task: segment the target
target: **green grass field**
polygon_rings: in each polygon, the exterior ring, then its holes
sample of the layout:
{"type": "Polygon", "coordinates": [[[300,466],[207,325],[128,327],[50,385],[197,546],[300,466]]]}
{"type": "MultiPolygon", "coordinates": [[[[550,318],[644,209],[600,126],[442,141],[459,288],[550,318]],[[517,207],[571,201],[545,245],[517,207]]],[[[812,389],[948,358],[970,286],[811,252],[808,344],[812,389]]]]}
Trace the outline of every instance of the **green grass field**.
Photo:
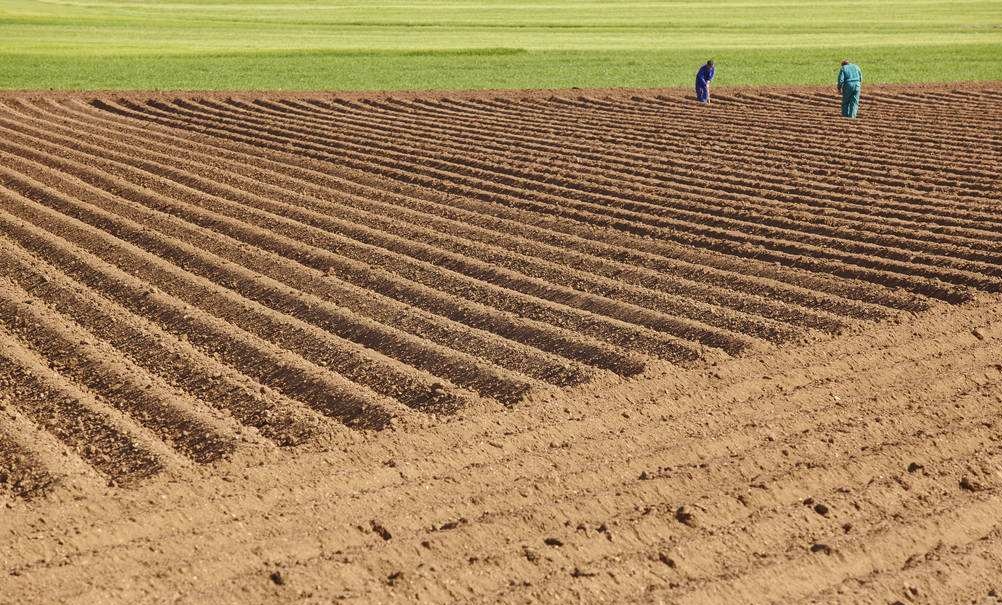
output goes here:
{"type": "Polygon", "coordinates": [[[697,66],[711,56],[718,62],[717,84],[829,84],[834,80],[838,60],[846,55],[863,65],[867,82],[929,82],[1002,79],[1002,0],[936,1],[855,0],[851,1],[757,0],[656,1],[476,0],[403,1],[251,0],[208,1],[104,0],[0,0],[0,89],[274,89],[297,90],[450,89],[690,85],[697,66]]]}

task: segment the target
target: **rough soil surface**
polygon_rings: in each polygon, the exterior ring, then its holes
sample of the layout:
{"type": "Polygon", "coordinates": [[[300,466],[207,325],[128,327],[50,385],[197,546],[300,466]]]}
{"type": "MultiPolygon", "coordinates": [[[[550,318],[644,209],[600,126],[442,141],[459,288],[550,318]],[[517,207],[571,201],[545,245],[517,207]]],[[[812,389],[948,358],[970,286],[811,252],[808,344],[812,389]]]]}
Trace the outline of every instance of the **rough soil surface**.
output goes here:
{"type": "Polygon", "coordinates": [[[704,108],[677,91],[557,91],[378,95],[0,94],[0,603],[103,602],[722,602],[993,603],[1002,585],[1002,87],[967,87],[869,87],[858,121],[842,121],[830,90],[802,89],[723,90],[704,108]]]}

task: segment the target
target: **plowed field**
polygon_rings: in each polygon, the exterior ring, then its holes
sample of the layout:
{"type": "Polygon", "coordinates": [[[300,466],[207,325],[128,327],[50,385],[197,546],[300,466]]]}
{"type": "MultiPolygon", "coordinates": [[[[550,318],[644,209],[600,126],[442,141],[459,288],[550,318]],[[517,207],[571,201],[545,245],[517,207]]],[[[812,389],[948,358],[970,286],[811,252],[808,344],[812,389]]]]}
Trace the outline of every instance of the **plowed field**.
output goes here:
{"type": "Polygon", "coordinates": [[[758,601],[934,602],[988,598],[1002,572],[1002,514],[999,431],[1002,411],[1002,88],[981,84],[973,89],[870,87],[859,121],[840,120],[831,92],[810,89],[724,90],[705,108],[674,91],[355,95],[130,95],[12,94],[0,97],[0,498],[8,503],[0,520],[0,602],[378,600],[741,602],[758,601]]]}

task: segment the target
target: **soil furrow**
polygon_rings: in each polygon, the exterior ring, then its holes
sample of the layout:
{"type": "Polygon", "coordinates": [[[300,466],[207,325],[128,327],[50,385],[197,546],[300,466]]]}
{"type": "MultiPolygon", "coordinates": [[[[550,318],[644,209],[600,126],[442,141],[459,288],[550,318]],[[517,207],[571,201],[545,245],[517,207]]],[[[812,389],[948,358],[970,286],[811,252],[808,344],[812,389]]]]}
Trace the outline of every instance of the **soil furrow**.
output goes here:
{"type": "MultiPolygon", "coordinates": [[[[699,235],[692,237],[681,237],[679,233],[640,226],[632,222],[562,209],[558,216],[573,219],[584,225],[614,228],[633,235],[672,239],[679,243],[744,258],[749,258],[788,265],[812,271],[822,272],[850,279],[863,279],[880,286],[899,287],[918,293],[953,302],[960,302],[970,299],[970,294],[955,288],[943,288],[927,281],[918,281],[911,276],[870,270],[863,268],[843,265],[824,260],[789,254],[781,251],[773,252],[751,246],[746,243],[723,240],[704,239],[699,235]]],[[[240,140],[249,140],[269,148],[284,150],[284,139],[261,133],[260,128],[246,139],[241,127],[221,125],[196,117],[188,117],[196,122],[211,124],[215,133],[227,133],[221,136],[238,136],[240,140]]],[[[538,204],[519,196],[508,196],[502,201],[515,207],[553,214],[554,206],[538,204]]],[[[481,188],[462,188],[461,183],[457,188],[457,193],[470,193],[488,202],[496,198],[481,188]]],[[[451,190],[440,180],[430,179],[439,190],[451,190]]],[[[392,175],[394,168],[381,165],[378,170],[385,174],[392,175]]],[[[404,182],[414,182],[419,175],[411,170],[404,182]]],[[[698,229],[693,225],[683,223],[671,223],[692,229],[698,229]]],[[[315,157],[326,159],[329,153],[322,152],[315,157]]],[[[437,176],[449,179],[449,174],[437,176]]],[[[303,153],[314,153],[304,149],[303,153]]]]}
{"type": "MultiPolygon", "coordinates": [[[[845,136],[846,131],[834,128],[824,120],[818,120],[813,124],[800,126],[790,125],[781,132],[769,131],[772,135],[768,140],[767,146],[779,150],[792,151],[798,136],[810,135],[814,140],[801,140],[798,148],[806,155],[819,156],[826,155],[832,159],[845,160],[852,159],[856,161],[860,174],[880,179],[886,178],[886,169],[890,167],[913,172],[915,176],[948,172],[953,174],[928,178],[914,187],[921,190],[933,191],[936,186],[946,185],[958,191],[960,186],[973,188],[969,193],[976,194],[986,186],[975,179],[979,176],[991,176],[981,171],[964,171],[953,166],[944,166],[942,170],[932,170],[919,161],[924,158],[917,153],[906,151],[906,145],[895,145],[898,155],[882,151],[866,139],[867,126],[863,125],[852,135],[860,150],[866,152],[866,156],[849,157],[848,153],[835,148],[825,148],[815,142],[827,136],[845,136]],[[906,159],[919,162],[905,163],[906,159]]],[[[663,103],[675,103],[663,97],[641,99],[642,106],[617,104],[609,107],[598,107],[595,99],[578,100],[556,99],[556,106],[576,106],[585,111],[590,110],[618,119],[631,115],[630,126],[637,129],[656,128],[658,116],[667,108],[663,103]]],[[[723,128],[738,126],[751,135],[766,133],[767,127],[740,123],[727,114],[718,113],[713,117],[723,128]]],[[[894,141],[893,133],[883,132],[880,139],[894,141]]],[[[912,140],[913,145],[929,142],[912,140]]],[[[974,158],[955,158],[960,161],[974,158]]]]}
{"type": "MultiPolygon", "coordinates": [[[[646,229],[662,237],[679,237],[681,232],[686,243],[741,255],[744,247],[762,248],[765,254],[782,254],[796,257],[800,265],[814,267],[830,265],[821,270],[842,276],[851,275],[882,283],[891,284],[949,301],[963,300],[964,295],[954,291],[947,291],[922,278],[941,280],[947,283],[995,291],[1002,287],[998,280],[971,272],[898,261],[818,246],[805,236],[793,234],[789,239],[774,239],[754,230],[747,233],[730,229],[727,220],[709,221],[705,224],[690,222],[689,217],[680,211],[672,211],[676,216],[655,217],[629,210],[614,210],[599,203],[559,197],[560,202],[550,201],[546,192],[534,193],[518,186],[526,185],[520,177],[505,175],[491,177],[482,166],[467,169],[464,163],[437,153],[412,166],[414,170],[433,174],[441,179],[476,182],[487,191],[513,193],[521,190],[521,196],[539,200],[551,207],[571,208],[582,213],[597,215],[600,221],[629,221],[630,230],[642,232],[646,229]],[[474,173],[490,179],[485,181],[474,173]]],[[[184,103],[198,109],[174,108],[178,112],[210,116],[218,121],[245,124],[249,122],[258,124],[258,135],[289,142],[304,149],[355,150],[371,151],[374,143],[313,138],[305,129],[275,124],[243,112],[210,107],[197,103],[184,103]]],[[[414,154],[390,151],[387,145],[375,144],[383,150],[380,155],[368,155],[372,159],[396,165],[407,162],[414,154]]],[[[562,186],[534,183],[534,187],[567,194],[562,186]]]]}
{"type": "MultiPolygon", "coordinates": [[[[168,173],[170,177],[178,181],[183,180],[186,184],[220,196],[225,195],[231,198],[239,199],[238,193],[228,188],[217,185],[217,181],[209,182],[185,178],[183,174],[178,172],[172,168],[161,168],[157,171],[168,173]]],[[[292,196],[291,202],[296,202],[296,207],[311,206],[324,203],[277,188],[273,190],[266,190],[270,201],[292,196]]],[[[346,206],[337,206],[337,215],[347,218],[352,218],[354,210],[346,206]]],[[[313,221],[320,226],[331,226],[332,223],[316,222],[323,219],[324,214],[316,214],[313,221]]],[[[367,218],[355,213],[357,223],[362,224],[367,223],[367,218]]],[[[384,231],[388,233],[394,230],[392,224],[383,224],[384,231]]],[[[219,178],[225,177],[231,181],[240,177],[223,174],[219,178]]],[[[201,173],[211,172],[213,168],[201,167],[201,173]]],[[[297,215],[295,210],[291,209],[284,215],[297,215]]],[[[698,325],[692,325],[688,331],[698,330],[698,325]]],[[[474,255],[479,252],[472,250],[467,250],[469,255],[474,255]]],[[[268,202],[262,197],[262,205],[268,206],[268,202]]],[[[780,331],[774,327],[770,335],[780,331]]],[[[241,201],[246,204],[248,199],[244,196],[241,201]]],[[[157,165],[146,169],[157,169],[157,165]]],[[[455,248],[457,244],[453,243],[451,247],[455,248]]],[[[714,338],[712,334],[706,338],[714,338]]],[[[745,326],[739,323],[738,327],[745,326]]],[[[122,156],[117,158],[125,160],[122,156]]],[[[146,185],[151,186],[147,180],[146,185]]],[[[333,208],[327,208],[328,212],[333,208]]],[[[199,204],[204,207],[205,203],[199,204]]],[[[402,230],[397,228],[398,233],[402,230]]],[[[106,145],[111,144],[105,141],[106,145]]]]}
{"type": "MultiPolygon", "coordinates": [[[[471,201],[460,210],[455,199],[452,206],[434,202],[427,202],[369,186],[355,183],[348,184],[311,168],[291,167],[297,178],[288,180],[298,186],[320,186],[316,197],[333,187],[351,194],[353,203],[369,206],[389,213],[394,206],[403,206],[418,213],[452,219],[454,225],[482,225],[491,229],[470,229],[474,237],[480,237],[497,246],[525,247],[530,245],[534,256],[551,258],[569,266],[585,267],[605,277],[612,277],[657,290],[674,292],[708,302],[713,301],[741,311],[808,327],[830,331],[839,327],[838,323],[824,317],[806,317],[804,312],[768,303],[768,299],[756,299],[735,294],[731,290],[716,287],[693,280],[680,283],[668,280],[680,271],[674,266],[670,276],[665,272],[655,275],[644,272],[643,277],[632,278],[631,272],[638,270],[635,262],[615,262],[606,250],[592,246],[583,249],[584,254],[567,252],[569,248],[582,249],[582,242],[566,238],[545,229],[534,229],[526,225],[526,219],[493,218],[489,208],[476,208],[471,201]],[[532,240],[522,238],[531,235],[532,240]]],[[[245,173],[253,178],[283,180],[283,173],[267,168],[264,172],[245,173]]],[[[857,307],[847,312],[852,316],[868,316],[875,310],[863,311],[857,307]]],[[[261,160],[242,153],[239,158],[248,163],[262,163],[261,160]]],[[[288,165],[271,162],[263,166],[291,171],[288,165]]],[[[760,291],[766,284],[758,283],[751,287],[760,291]]],[[[779,294],[782,298],[791,299],[790,295],[779,294]]]]}
{"type": "MultiPolygon", "coordinates": [[[[966,242],[962,236],[949,240],[947,248],[935,247],[929,237],[914,237],[907,231],[878,227],[870,216],[867,220],[840,219],[826,211],[821,224],[816,214],[776,213],[777,204],[817,206],[814,197],[794,195],[785,184],[778,192],[779,201],[763,198],[763,186],[768,185],[766,177],[754,182],[744,179],[732,179],[736,184],[728,185],[728,176],[715,169],[712,189],[707,188],[705,178],[706,166],[683,161],[684,156],[670,157],[670,172],[650,172],[651,163],[647,157],[643,164],[626,163],[623,170],[613,168],[615,153],[605,149],[600,153],[587,153],[589,148],[565,142],[566,137],[541,156],[530,151],[542,139],[539,135],[520,137],[509,128],[493,130],[478,119],[468,131],[457,125],[457,119],[401,128],[399,124],[408,122],[406,114],[393,113],[380,120],[380,113],[356,109],[350,113],[352,120],[362,120],[385,132],[395,132],[411,138],[418,132],[431,132],[439,145],[446,138],[460,149],[469,149],[471,140],[477,140],[478,155],[484,155],[483,149],[496,149],[499,153],[485,156],[489,158],[505,158],[505,164],[512,164],[514,156],[518,158],[518,164],[532,167],[544,162],[552,167],[564,166],[566,171],[576,175],[571,183],[580,183],[586,191],[597,190],[586,183],[604,183],[605,187],[625,199],[657,203],[658,198],[670,193],[673,207],[737,219],[753,218],[757,223],[798,230],[834,238],[845,238],[845,229],[852,228],[858,236],[852,240],[921,251],[946,252],[947,256],[991,263],[998,262],[998,256],[980,254],[978,249],[958,250],[958,245],[966,242]],[[594,172],[590,164],[562,161],[564,157],[591,157],[602,163],[602,172],[594,172]]],[[[262,106],[290,112],[307,119],[309,111],[292,102],[280,104],[261,102],[262,106]]],[[[340,129],[352,123],[341,113],[335,113],[337,119],[333,124],[340,129]]],[[[985,242],[968,239],[966,243],[982,248],[985,242]]],[[[804,183],[804,187],[812,187],[813,183],[804,183]]]]}
{"type": "MultiPolygon", "coordinates": [[[[487,177],[493,182],[520,185],[531,192],[542,189],[589,204],[601,202],[606,207],[620,207],[624,212],[637,213],[639,222],[647,222],[645,217],[654,216],[666,220],[692,222],[714,228],[733,230],[752,237],[767,237],[781,250],[797,253],[802,251],[796,245],[805,244],[817,247],[815,254],[846,261],[884,269],[913,273],[916,269],[902,269],[890,261],[904,261],[914,265],[913,260],[924,261],[923,266],[941,267],[942,275],[934,275],[945,281],[968,285],[980,281],[968,282],[961,277],[953,277],[953,271],[993,275],[998,271],[992,266],[975,262],[959,263],[947,257],[933,257],[905,252],[893,255],[886,245],[875,246],[790,230],[789,226],[774,229],[762,222],[751,222],[729,218],[720,214],[693,213],[674,204],[671,208],[645,203],[633,205],[618,201],[628,196],[624,191],[597,190],[581,191],[574,180],[549,178],[548,182],[534,181],[531,173],[507,168],[477,159],[477,153],[467,151],[462,158],[442,152],[442,142],[437,142],[429,152],[437,158],[447,158],[452,167],[462,172],[464,166],[469,166],[479,175],[494,172],[502,176],[487,177]],[[882,260],[860,261],[857,255],[871,255],[882,260]],[[834,250],[845,252],[850,256],[833,255],[834,250]],[[780,243],[792,242],[783,247],[780,243]]],[[[383,131],[371,130],[372,136],[353,133],[349,138],[362,137],[372,148],[381,147],[386,153],[395,154],[399,148],[410,157],[416,157],[422,152],[418,147],[404,148],[382,145],[379,138],[383,131]]],[[[264,111],[241,104],[230,103],[252,119],[270,120],[275,116],[261,117],[264,111]]],[[[306,133],[297,126],[291,126],[279,117],[279,129],[306,133]]],[[[203,103],[226,114],[230,115],[227,109],[219,109],[218,104],[203,103]]],[[[441,160],[433,161],[429,159],[430,165],[438,167],[446,165],[441,160]]],[[[752,239],[751,243],[770,247],[761,240],[752,239]]],[[[704,229],[695,231],[705,236],[713,232],[704,229]]],[[[332,135],[338,135],[339,131],[320,129],[332,135]]],[[[672,221],[672,225],[679,229],[679,224],[672,221]]]]}
{"type": "MultiPolygon", "coordinates": [[[[204,463],[216,461],[232,453],[237,446],[230,431],[224,424],[213,418],[194,401],[181,395],[118,355],[100,339],[87,332],[67,318],[45,308],[43,303],[11,284],[0,290],[0,321],[7,334],[24,342],[37,354],[42,356],[49,367],[83,385],[108,404],[128,415],[131,420],[146,427],[169,445],[197,462],[204,463]]],[[[139,449],[132,439],[105,433],[101,447],[115,445],[119,452],[105,463],[102,470],[110,473],[121,466],[124,477],[147,474],[155,470],[156,463],[140,451],[132,458],[130,452],[139,449]],[[136,467],[130,470],[129,461],[136,467]]],[[[21,390],[21,397],[44,397],[45,389],[35,385],[21,390]]],[[[93,417],[81,419],[92,427],[98,427],[98,421],[93,417]]],[[[73,400],[64,395],[56,398],[73,406],[73,400]]]]}
{"type": "Polygon", "coordinates": [[[242,424],[256,428],[264,436],[281,445],[288,446],[319,439],[326,444],[333,443],[336,433],[326,420],[301,404],[297,404],[272,392],[260,393],[261,385],[236,372],[210,355],[203,353],[185,341],[101,298],[88,288],[45,266],[41,266],[22,250],[0,243],[0,274],[36,298],[48,301],[57,311],[71,318],[92,333],[97,334],[138,365],[199,400],[227,411],[242,424]]]}
{"type": "MultiPolygon", "coordinates": [[[[478,274],[467,277],[434,265],[431,261],[409,261],[400,254],[386,253],[365,244],[360,246],[327,231],[294,223],[277,215],[267,217],[267,223],[257,223],[279,234],[286,234],[290,226],[295,230],[288,235],[319,247],[336,251],[340,255],[347,255],[356,260],[376,264],[390,270],[400,271],[402,261],[408,263],[406,276],[423,284],[474,300],[480,303],[585,333],[618,345],[633,348],[642,346],[656,356],[680,363],[698,359],[701,355],[690,344],[614,318],[604,318],[585,311],[571,308],[532,296],[528,296],[492,285],[481,280],[478,274]]],[[[240,216],[247,217],[246,207],[240,216]]],[[[399,240],[386,239],[399,245],[399,240]]],[[[440,262],[436,255],[434,263],[440,262]]],[[[358,226],[346,225],[350,229],[358,226]]]]}
{"type": "Polygon", "coordinates": [[[84,237],[76,240],[83,250],[56,234],[65,224],[53,213],[36,213],[8,194],[1,197],[5,211],[14,213],[21,208],[27,210],[25,223],[20,223],[5,214],[0,214],[0,223],[5,235],[72,278],[88,286],[133,312],[146,318],[211,355],[217,355],[228,364],[261,383],[347,424],[358,428],[379,429],[386,427],[392,417],[400,413],[399,409],[369,391],[229,323],[209,314],[196,305],[190,305],[138,277],[142,273],[132,274],[103,259],[119,260],[102,241],[89,240],[79,228],[73,232],[84,237]]]}
{"type": "MultiPolygon", "coordinates": [[[[927,230],[925,223],[931,219],[929,212],[887,213],[885,206],[859,203],[836,188],[798,172],[795,188],[791,183],[788,166],[782,175],[756,174],[755,180],[750,179],[747,172],[730,168],[731,153],[725,156],[727,163],[708,163],[706,156],[713,156],[711,149],[704,153],[701,162],[689,160],[689,155],[675,152],[673,147],[665,146],[656,155],[643,153],[636,145],[623,150],[605,144],[597,149],[568,140],[569,129],[555,130],[551,120],[542,128],[526,129],[527,121],[524,114],[515,114],[510,120],[494,125],[491,113],[467,115],[425,103],[429,109],[411,122],[444,136],[459,129],[457,121],[470,126],[462,132],[494,134],[494,138],[478,137],[484,141],[519,141],[496,146],[500,149],[518,150],[520,154],[577,171],[586,166],[578,158],[594,158],[606,167],[605,174],[610,174],[609,165],[620,166],[615,171],[617,188],[623,181],[636,183],[639,188],[684,184],[692,192],[707,191],[704,175],[713,170],[713,192],[724,190],[730,193],[728,200],[739,200],[742,193],[755,195],[755,203],[742,206],[746,212],[762,207],[785,210],[788,216],[806,226],[814,226],[819,208],[823,210],[825,223],[874,233],[905,246],[934,242],[948,246],[947,251],[961,244],[977,252],[984,246],[985,238],[997,238],[982,222],[966,221],[967,229],[950,229],[946,236],[927,230]],[[542,150],[534,154],[525,151],[532,148],[542,150]]],[[[693,208],[731,209],[730,203],[709,195],[692,198],[693,208]]],[[[395,123],[407,120],[413,113],[391,112],[389,104],[373,104],[377,108],[388,107],[382,114],[395,123]]],[[[764,165],[760,159],[744,156],[741,165],[764,165]]],[[[575,131],[575,140],[594,138],[590,131],[575,131]]],[[[309,107],[324,109],[333,105],[314,102],[309,107]]],[[[282,105],[293,107],[301,106],[291,101],[282,105]]],[[[755,219],[760,220],[769,215],[758,214],[755,219]]],[[[840,233],[829,229],[827,235],[840,233]]]]}
{"type": "MultiPolygon", "coordinates": [[[[629,374],[637,372],[642,365],[625,351],[615,352],[595,342],[589,342],[580,336],[563,335],[557,327],[507,317],[475,306],[459,298],[454,298],[442,305],[430,305],[441,307],[442,317],[452,317],[458,322],[492,332],[518,342],[524,342],[534,347],[603,368],[612,369],[629,374]]],[[[329,297],[334,288],[339,288],[341,283],[339,278],[352,279],[358,276],[365,276],[358,287],[371,289],[364,292],[420,288],[416,285],[372,286],[385,278],[373,282],[373,268],[369,265],[341,257],[331,257],[320,264],[327,269],[326,276],[327,283],[322,287],[329,297]]],[[[315,265],[311,261],[317,251],[305,252],[304,258],[290,252],[289,247],[295,248],[296,240],[282,240],[286,242],[284,250],[274,250],[296,259],[305,267],[315,265]]],[[[229,223],[222,223],[217,216],[209,225],[221,232],[232,232],[228,227],[229,223]]],[[[245,241],[252,241],[235,232],[232,236],[245,241]]],[[[185,219],[202,224],[200,220],[189,215],[185,219]]],[[[251,252],[245,249],[241,252],[245,256],[251,252]]],[[[256,242],[265,247],[270,246],[256,242]]]]}
{"type": "MultiPolygon", "coordinates": [[[[510,130],[533,126],[531,133],[543,132],[559,137],[571,137],[631,154],[639,150],[648,150],[657,158],[676,155],[683,150],[702,157],[707,170],[730,172],[735,153],[741,153],[742,161],[750,167],[762,167],[776,182],[787,183],[791,174],[801,179],[808,178],[811,195],[816,199],[821,190],[856,211],[873,212],[879,216],[902,217],[949,226],[955,226],[977,231],[986,229],[981,221],[996,220],[991,213],[973,213],[977,208],[967,199],[962,204],[944,202],[940,204],[927,196],[919,197],[902,193],[902,186],[909,182],[900,179],[886,183],[873,177],[867,178],[867,186],[881,196],[882,204],[876,206],[846,195],[846,185],[832,183],[830,177],[837,174],[830,161],[811,161],[796,152],[763,154],[759,138],[745,138],[736,132],[726,132],[726,145],[722,145],[702,130],[647,133],[632,136],[622,131],[629,126],[628,122],[608,122],[583,125],[581,120],[570,120],[559,114],[541,113],[535,118],[531,109],[523,104],[516,109],[489,105],[491,111],[501,111],[507,118],[501,123],[510,130]]],[[[900,177],[901,172],[891,169],[887,174],[900,177]]],[[[456,101],[448,103],[442,103],[451,107],[456,101]]]]}
{"type": "MultiPolygon", "coordinates": [[[[50,427],[60,422],[37,423],[13,405],[15,387],[5,384],[0,386],[0,491],[0,498],[11,496],[28,500],[44,497],[60,488],[87,493],[100,489],[108,482],[92,466],[77,455],[73,448],[57,438],[50,427]]],[[[0,364],[9,367],[11,358],[0,352],[0,364]]]]}
{"type": "MultiPolygon", "coordinates": [[[[162,238],[125,219],[98,209],[91,210],[73,199],[56,195],[24,177],[9,175],[8,185],[15,184],[27,197],[44,202],[77,219],[116,235],[118,239],[132,243],[148,251],[158,259],[168,260],[213,284],[214,296],[201,301],[218,300],[221,307],[231,308],[222,304],[222,299],[243,295],[271,310],[275,316],[269,315],[272,333],[279,334],[278,326],[284,323],[286,332],[282,332],[284,345],[311,351],[310,355],[323,360],[320,365],[329,365],[359,382],[419,407],[426,406],[431,400],[444,405],[443,409],[456,409],[464,395],[437,394],[431,392],[443,390],[434,379],[411,372],[409,366],[397,366],[395,362],[334,335],[345,328],[341,317],[323,312],[324,308],[308,298],[283,289],[266,279],[232,267],[225,261],[204,253],[192,246],[162,238]],[[324,327],[332,332],[320,332],[315,326],[324,327]],[[288,330],[295,330],[298,334],[294,340],[288,330]],[[309,318],[309,328],[300,317],[309,318]],[[397,390],[410,383],[411,387],[397,390]]],[[[510,397],[520,397],[530,386],[514,385],[510,397]]],[[[501,390],[504,399],[504,386],[495,382],[483,387],[501,390]]],[[[90,190],[96,196],[105,197],[99,190],[90,190]]],[[[394,352],[402,357],[406,351],[398,349],[394,352]]],[[[478,380],[476,375],[466,380],[478,380]]],[[[465,366],[456,365],[461,371],[465,366]]]]}
{"type": "MultiPolygon", "coordinates": [[[[579,290],[563,287],[545,280],[508,271],[494,263],[488,263],[428,245],[370,232],[366,243],[378,243],[381,247],[422,260],[428,261],[466,275],[559,304],[578,308],[589,312],[660,331],[677,337],[700,342],[736,354],[754,346],[754,342],[739,335],[705,327],[631,304],[620,302],[579,290]]],[[[356,238],[363,238],[359,223],[345,223],[321,216],[301,218],[306,212],[300,210],[297,217],[302,221],[329,230],[334,224],[356,238]]],[[[286,212],[297,212],[296,208],[288,208],[286,212]]]]}

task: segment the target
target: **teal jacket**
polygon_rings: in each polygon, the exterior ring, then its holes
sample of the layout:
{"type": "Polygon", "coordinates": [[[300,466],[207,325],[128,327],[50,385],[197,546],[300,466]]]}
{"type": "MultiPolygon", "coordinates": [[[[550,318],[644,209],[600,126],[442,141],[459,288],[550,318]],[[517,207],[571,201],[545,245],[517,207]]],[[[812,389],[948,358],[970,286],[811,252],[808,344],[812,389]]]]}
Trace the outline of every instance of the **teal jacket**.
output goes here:
{"type": "Polygon", "coordinates": [[[861,69],[857,65],[850,63],[841,67],[838,76],[837,84],[840,89],[842,88],[844,84],[850,84],[854,83],[857,85],[861,84],[862,80],[862,74],[861,69]]]}

